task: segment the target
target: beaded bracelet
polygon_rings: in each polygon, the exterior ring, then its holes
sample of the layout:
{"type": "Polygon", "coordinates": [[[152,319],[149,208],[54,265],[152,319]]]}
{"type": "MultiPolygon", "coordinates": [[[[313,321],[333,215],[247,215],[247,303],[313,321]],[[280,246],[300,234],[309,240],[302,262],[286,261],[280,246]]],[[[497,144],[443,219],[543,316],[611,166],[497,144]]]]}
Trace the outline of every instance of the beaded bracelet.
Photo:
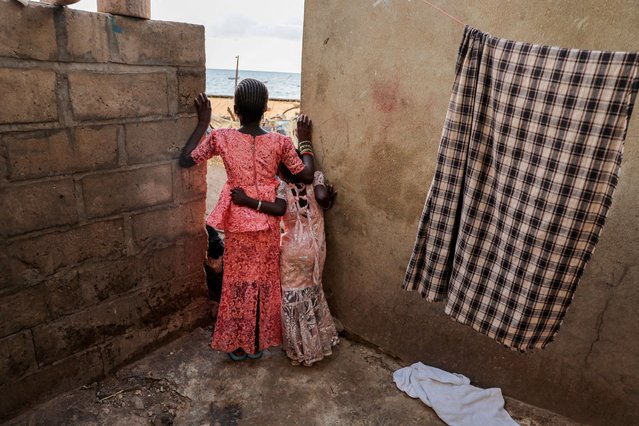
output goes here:
{"type": "Polygon", "coordinates": [[[308,147],[303,147],[305,148],[300,149],[300,153],[303,154],[303,153],[312,152],[310,153],[314,152],[312,148],[308,147]]]}

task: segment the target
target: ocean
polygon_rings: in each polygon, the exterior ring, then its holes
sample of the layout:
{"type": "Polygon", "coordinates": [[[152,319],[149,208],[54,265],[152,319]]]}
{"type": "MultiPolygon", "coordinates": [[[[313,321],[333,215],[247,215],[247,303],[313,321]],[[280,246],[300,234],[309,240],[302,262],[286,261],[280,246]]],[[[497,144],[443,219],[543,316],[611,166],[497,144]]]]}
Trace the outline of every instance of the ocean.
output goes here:
{"type": "MultiPolygon", "coordinates": [[[[267,86],[269,91],[269,97],[272,99],[281,99],[300,100],[301,74],[295,73],[272,72],[239,70],[238,81],[244,78],[254,78],[264,82],[267,86]]],[[[208,95],[227,96],[233,96],[234,92],[234,87],[235,70],[211,69],[206,69],[206,92],[208,95]]]]}

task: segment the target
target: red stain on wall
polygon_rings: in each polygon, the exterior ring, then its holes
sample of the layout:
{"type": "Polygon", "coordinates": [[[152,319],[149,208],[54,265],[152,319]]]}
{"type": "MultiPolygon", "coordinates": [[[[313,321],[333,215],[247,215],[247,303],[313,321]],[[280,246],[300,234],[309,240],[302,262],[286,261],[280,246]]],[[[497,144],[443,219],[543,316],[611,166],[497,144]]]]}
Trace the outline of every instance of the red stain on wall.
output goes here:
{"type": "Polygon", "coordinates": [[[383,113],[388,114],[394,110],[398,101],[398,97],[399,81],[397,80],[390,81],[374,82],[373,85],[373,98],[375,107],[383,113]]]}

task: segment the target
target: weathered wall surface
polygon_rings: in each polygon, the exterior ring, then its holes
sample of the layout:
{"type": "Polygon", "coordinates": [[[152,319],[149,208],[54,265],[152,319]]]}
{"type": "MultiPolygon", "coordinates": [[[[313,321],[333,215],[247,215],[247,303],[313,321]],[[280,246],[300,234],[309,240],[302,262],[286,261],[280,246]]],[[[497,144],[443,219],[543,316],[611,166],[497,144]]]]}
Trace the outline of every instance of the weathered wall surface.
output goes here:
{"type": "Polygon", "coordinates": [[[206,243],[203,230],[205,188],[203,167],[183,171],[176,163],[179,150],[196,122],[190,104],[193,95],[204,89],[204,28],[196,26],[122,18],[37,5],[23,7],[13,0],[0,0],[0,277],[0,420],[24,407],[56,393],[93,380],[179,330],[191,328],[208,317],[202,264],[206,243]]]}
{"type": "MultiPolygon", "coordinates": [[[[629,127],[620,181],[603,235],[556,340],[543,351],[523,354],[508,350],[488,338],[446,318],[442,305],[425,302],[417,293],[403,292],[400,287],[414,240],[425,197],[434,172],[436,153],[454,77],[454,65],[463,27],[421,1],[393,0],[322,1],[306,0],[305,15],[302,106],[314,118],[316,151],[328,175],[340,192],[335,208],[327,215],[328,255],[325,283],[331,307],[347,329],[410,363],[416,360],[470,376],[479,386],[499,386],[509,395],[585,422],[604,424],[627,424],[639,422],[639,323],[636,316],[639,297],[639,115],[636,110],[629,127]]],[[[471,25],[501,37],[537,43],[592,49],[639,51],[639,2],[635,0],[505,1],[491,0],[478,2],[432,0],[436,4],[471,25]]]]}

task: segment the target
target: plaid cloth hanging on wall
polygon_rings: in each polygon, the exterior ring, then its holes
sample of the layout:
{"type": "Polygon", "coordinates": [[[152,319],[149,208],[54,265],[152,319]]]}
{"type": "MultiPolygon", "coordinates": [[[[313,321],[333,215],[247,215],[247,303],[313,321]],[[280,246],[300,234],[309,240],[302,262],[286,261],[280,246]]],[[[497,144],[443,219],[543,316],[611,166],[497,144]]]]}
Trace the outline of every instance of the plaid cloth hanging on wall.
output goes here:
{"type": "Polygon", "coordinates": [[[627,127],[639,84],[639,54],[567,49],[503,40],[466,26],[457,59],[455,80],[439,149],[436,169],[421,219],[414,250],[408,266],[403,288],[418,291],[431,302],[445,300],[445,312],[454,319],[514,349],[524,350],[544,347],[555,335],[571,301],[577,284],[598,240],[617,182],[627,127]]]}

